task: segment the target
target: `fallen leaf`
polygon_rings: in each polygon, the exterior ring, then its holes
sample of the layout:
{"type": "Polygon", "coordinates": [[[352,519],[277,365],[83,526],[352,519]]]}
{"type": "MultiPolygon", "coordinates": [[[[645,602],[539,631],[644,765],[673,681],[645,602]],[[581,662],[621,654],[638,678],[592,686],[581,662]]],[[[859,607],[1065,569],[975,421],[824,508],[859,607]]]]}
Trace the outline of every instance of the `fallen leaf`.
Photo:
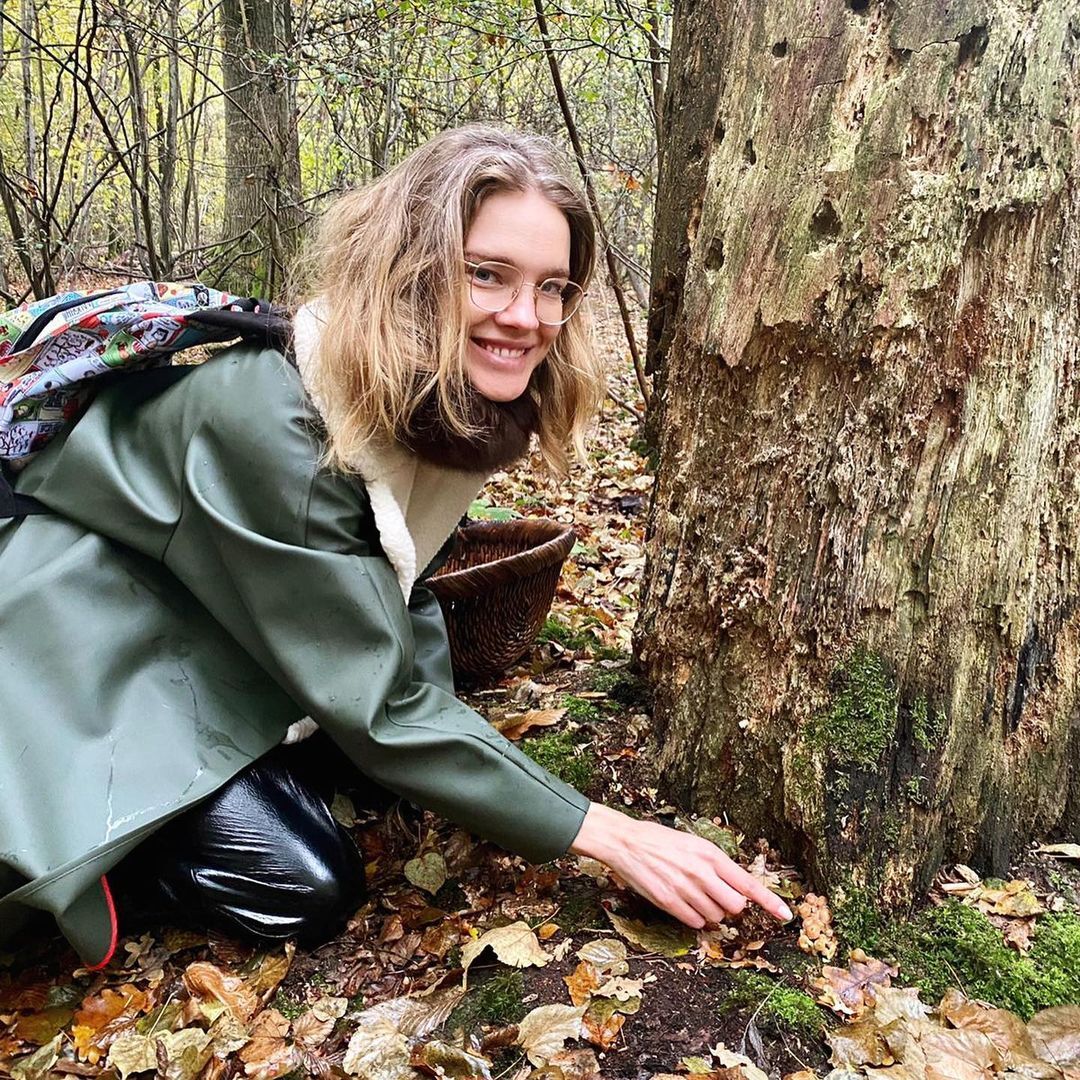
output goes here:
{"type": "Polygon", "coordinates": [[[696,935],[687,927],[671,923],[660,923],[646,924],[639,920],[625,918],[611,912],[607,912],[608,917],[617,931],[632,943],[649,952],[658,953],[672,958],[688,954],[696,943],[696,935]]]}
{"type": "Polygon", "coordinates": [[[1074,843],[1056,843],[1058,844],[1041,845],[1035,850],[1041,854],[1046,854],[1055,857],[1080,860],[1080,844],[1074,843]]]}
{"type": "Polygon", "coordinates": [[[12,1065],[10,1074],[13,1080],[43,1080],[50,1072],[57,1061],[62,1043],[62,1034],[57,1036],[31,1054],[21,1058],[12,1065]]]}
{"type": "Polygon", "coordinates": [[[637,980],[620,977],[614,977],[597,987],[594,992],[594,997],[609,997],[624,1002],[636,997],[640,997],[643,989],[644,980],[637,980]]]}
{"type": "Polygon", "coordinates": [[[491,948],[500,961],[512,967],[544,966],[552,959],[543,949],[530,927],[522,920],[509,925],[489,930],[478,939],[467,943],[462,950],[462,966],[466,971],[485,948],[491,948]]]}
{"type": "Polygon", "coordinates": [[[197,1000],[202,1014],[212,1021],[226,1009],[242,1020],[249,1020],[259,1005],[258,994],[239,977],[225,972],[210,962],[200,961],[190,964],[184,973],[183,981],[193,998],[197,1000]]]}
{"type": "Polygon", "coordinates": [[[462,991],[440,991],[425,997],[400,997],[383,1002],[362,1011],[356,1018],[357,1026],[351,1037],[341,1066],[347,1073],[370,1080],[415,1080],[415,1073],[409,1063],[411,1039],[425,1036],[443,1024],[461,997],[462,991]]]}
{"type": "Polygon", "coordinates": [[[562,1050],[566,1041],[581,1037],[582,1019],[585,1013],[585,1007],[554,1004],[539,1007],[531,1011],[519,1024],[518,1044],[524,1049],[529,1060],[534,1066],[543,1067],[552,1056],[562,1050]]]}
{"type": "Polygon", "coordinates": [[[1037,1013],[1028,1023],[1027,1028],[1034,1047],[1040,1057],[1062,1068],[1071,1067],[1080,1067],[1080,1006],[1069,1005],[1050,1008],[1037,1013]]]}
{"type": "Polygon", "coordinates": [[[132,984],[125,984],[113,989],[105,989],[98,995],[85,998],[78,1010],[74,1013],[72,1034],[77,1057],[95,1064],[119,1033],[134,1025],[139,1016],[153,1005],[152,998],[132,984]]]}
{"type": "Polygon", "coordinates": [[[970,894],[969,898],[977,908],[985,912],[1010,917],[1029,917],[1045,912],[1045,907],[1035,894],[1031,882],[1019,879],[1013,880],[998,888],[989,888],[984,885],[970,894]]]}
{"type": "Polygon", "coordinates": [[[825,1034],[825,1039],[832,1051],[830,1061],[837,1066],[860,1067],[866,1065],[886,1066],[892,1064],[895,1060],[883,1036],[878,1024],[871,1020],[845,1024],[825,1034]]]}
{"type": "Polygon", "coordinates": [[[626,1016],[620,1012],[608,1009],[594,1011],[590,1006],[581,1020],[582,1035],[590,1042],[603,1051],[609,1050],[614,1044],[626,1020],[626,1016]]]}
{"type": "Polygon", "coordinates": [[[525,733],[534,728],[553,726],[559,722],[565,714],[566,708],[544,709],[531,710],[523,714],[504,718],[493,725],[506,738],[515,741],[519,740],[525,733]]]}
{"type": "Polygon", "coordinates": [[[601,1080],[600,1068],[594,1050],[587,1049],[564,1050],[552,1055],[548,1061],[548,1067],[560,1071],[564,1080],[601,1080]]]}
{"type": "Polygon", "coordinates": [[[442,1041],[434,1040],[414,1046],[411,1051],[409,1064],[429,1076],[451,1080],[491,1080],[490,1061],[483,1057],[442,1041]]]}
{"type": "Polygon", "coordinates": [[[873,1004],[876,988],[890,985],[892,976],[897,975],[897,968],[875,959],[856,949],[852,950],[848,969],[824,966],[820,977],[811,980],[811,985],[821,991],[817,1000],[834,1011],[846,1015],[857,1017],[873,1004]]]}
{"type": "Polygon", "coordinates": [[[146,1036],[132,1030],[121,1034],[109,1049],[108,1064],[119,1071],[122,1080],[131,1074],[152,1070],[169,1080],[192,1080],[202,1071],[213,1051],[210,1034],[198,1028],[186,1028],[176,1032],[157,1032],[146,1036]]]}
{"type": "Polygon", "coordinates": [[[249,1041],[239,1052],[238,1057],[244,1064],[245,1074],[255,1080],[274,1080],[298,1067],[300,1060],[296,1047],[288,1037],[290,1026],[289,1020],[275,1009],[269,1008],[260,1013],[251,1028],[249,1041]]]}
{"type": "MultiPolygon", "coordinates": [[[[1004,1009],[991,1008],[972,1001],[957,989],[949,989],[938,1008],[939,1016],[955,1027],[979,1031],[987,1035],[1002,1054],[1015,1061],[1030,1061],[1037,1057],[1027,1026],[1018,1016],[1004,1009]]],[[[880,1011],[880,1003],[874,1014],[880,1011]]]]}
{"type": "Polygon", "coordinates": [[[759,1069],[751,1060],[744,1055],[730,1051],[722,1042],[709,1051],[724,1068],[739,1068],[747,1080],[769,1080],[766,1074],[759,1069]]]}
{"type": "Polygon", "coordinates": [[[1003,1067],[1002,1056],[993,1043],[983,1032],[969,1029],[950,1030],[939,1028],[922,1033],[919,1041],[925,1055],[926,1075],[927,1080],[993,1080],[1003,1067]]]}
{"type": "Polygon", "coordinates": [[[404,874],[408,881],[415,886],[424,890],[433,895],[439,891],[447,880],[447,867],[443,856],[437,852],[428,852],[405,863],[404,874]]]}
{"type": "Polygon", "coordinates": [[[629,973],[629,966],[626,960],[627,950],[624,942],[613,938],[600,938],[587,943],[575,953],[579,958],[592,964],[601,974],[621,975],[629,973]]]}
{"type": "Polygon", "coordinates": [[[564,977],[564,981],[568,987],[572,1003],[576,1006],[582,1005],[588,1002],[596,988],[600,985],[602,976],[598,969],[588,961],[582,960],[570,975],[564,977]]]}
{"type": "Polygon", "coordinates": [[[880,1027],[884,1027],[896,1020],[921,1020],[930,1014],[931,1008],[920,1000],[918,988],[907,987],[903,988],[882,985],[875,988],[875,998],[873,1018],[880,1027]]]}
{"type": "Polygon", "coordinates": [[[268,1001],[288,972],[295,952],[295,945],[291,942],[287,942],[282,951],[264,954],[259,960],[256,970],[247,980],[247,987],[259,997],[263,1003],[268,1001]]]}
{"type": "Polygon", "coordinates": [[[14,1034],[18,1041],[39,1046],[47,1044],[72,1021],[74,1013],[73,1007],[61,1005],[45,1009],[41,1011],[19,1016],[15,1023],[14,1034]]]}

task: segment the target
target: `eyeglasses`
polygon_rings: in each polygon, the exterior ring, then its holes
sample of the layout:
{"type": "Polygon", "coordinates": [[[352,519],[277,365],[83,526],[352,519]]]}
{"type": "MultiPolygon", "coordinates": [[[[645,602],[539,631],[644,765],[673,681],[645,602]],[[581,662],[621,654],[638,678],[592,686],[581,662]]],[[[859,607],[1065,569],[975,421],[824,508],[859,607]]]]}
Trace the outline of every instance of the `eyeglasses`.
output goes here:
{"type": "Polygon", "coordinates": [[[561,277],[551,277],[539,283],[525,281],[522,271],[515,266],[495,261],[475,262],[464,260],[469,272],[470,293],[473,303],[482,310],[494,313],[501,312],[513,304],[523,286],[528,285],[534,289],[537,320],[546,326],[564,325],[577,311],[586,295],[576,283],[561,277]]]}

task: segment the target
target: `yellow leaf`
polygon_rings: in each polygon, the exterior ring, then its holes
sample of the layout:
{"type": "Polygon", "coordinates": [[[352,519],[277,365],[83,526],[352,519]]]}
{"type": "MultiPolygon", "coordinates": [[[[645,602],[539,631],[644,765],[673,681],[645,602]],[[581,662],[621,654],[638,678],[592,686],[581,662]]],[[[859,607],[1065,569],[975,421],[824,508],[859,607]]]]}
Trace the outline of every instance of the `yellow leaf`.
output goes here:
{"type": "Polygon", "coordinates": [[[501,962],[513,967],[544,966],[552,959],[542,948],[530,927],[522,920],[509,925],[489,930],[478,939],[467,943],[462,950],[462,966],[466,971],[483,950],[490,947],[501,962]]]}

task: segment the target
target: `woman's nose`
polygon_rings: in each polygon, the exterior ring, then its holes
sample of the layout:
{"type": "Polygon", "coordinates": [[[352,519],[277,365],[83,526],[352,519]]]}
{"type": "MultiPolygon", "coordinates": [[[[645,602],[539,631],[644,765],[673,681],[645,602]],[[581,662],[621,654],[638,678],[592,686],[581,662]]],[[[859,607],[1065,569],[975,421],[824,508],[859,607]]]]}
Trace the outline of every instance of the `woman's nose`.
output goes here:
{"type": "Polygon", "coordinates": [[[524,329],[536,329],[539,325],[536,308],[535,289],[527,285],[523,285],[513,302],[495,315],[496,322],[508,326],[518,327],[524,329]]]}

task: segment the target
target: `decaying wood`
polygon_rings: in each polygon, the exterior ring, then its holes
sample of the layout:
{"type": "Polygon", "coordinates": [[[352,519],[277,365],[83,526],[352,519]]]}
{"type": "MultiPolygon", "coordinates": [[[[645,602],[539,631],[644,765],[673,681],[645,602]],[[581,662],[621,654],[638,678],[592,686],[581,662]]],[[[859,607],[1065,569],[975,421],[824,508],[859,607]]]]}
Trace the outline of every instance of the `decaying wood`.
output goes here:
{"type": "Polygon", "coordinates": [[[685,1],[676,13],[655,257],[649,364],[658,374],[656,434],[661,451],[637,652],[657,689],[657,727],[664,773],[677,795],[785,844],[834,889],[862,888],[902,902],[948,857],[969,859],[1000,873],[1021,840],[1057,828],[1080,832],[1080,386],[1079,1],[1032,5],[1011,0],[758,2],[685,1]]]}

